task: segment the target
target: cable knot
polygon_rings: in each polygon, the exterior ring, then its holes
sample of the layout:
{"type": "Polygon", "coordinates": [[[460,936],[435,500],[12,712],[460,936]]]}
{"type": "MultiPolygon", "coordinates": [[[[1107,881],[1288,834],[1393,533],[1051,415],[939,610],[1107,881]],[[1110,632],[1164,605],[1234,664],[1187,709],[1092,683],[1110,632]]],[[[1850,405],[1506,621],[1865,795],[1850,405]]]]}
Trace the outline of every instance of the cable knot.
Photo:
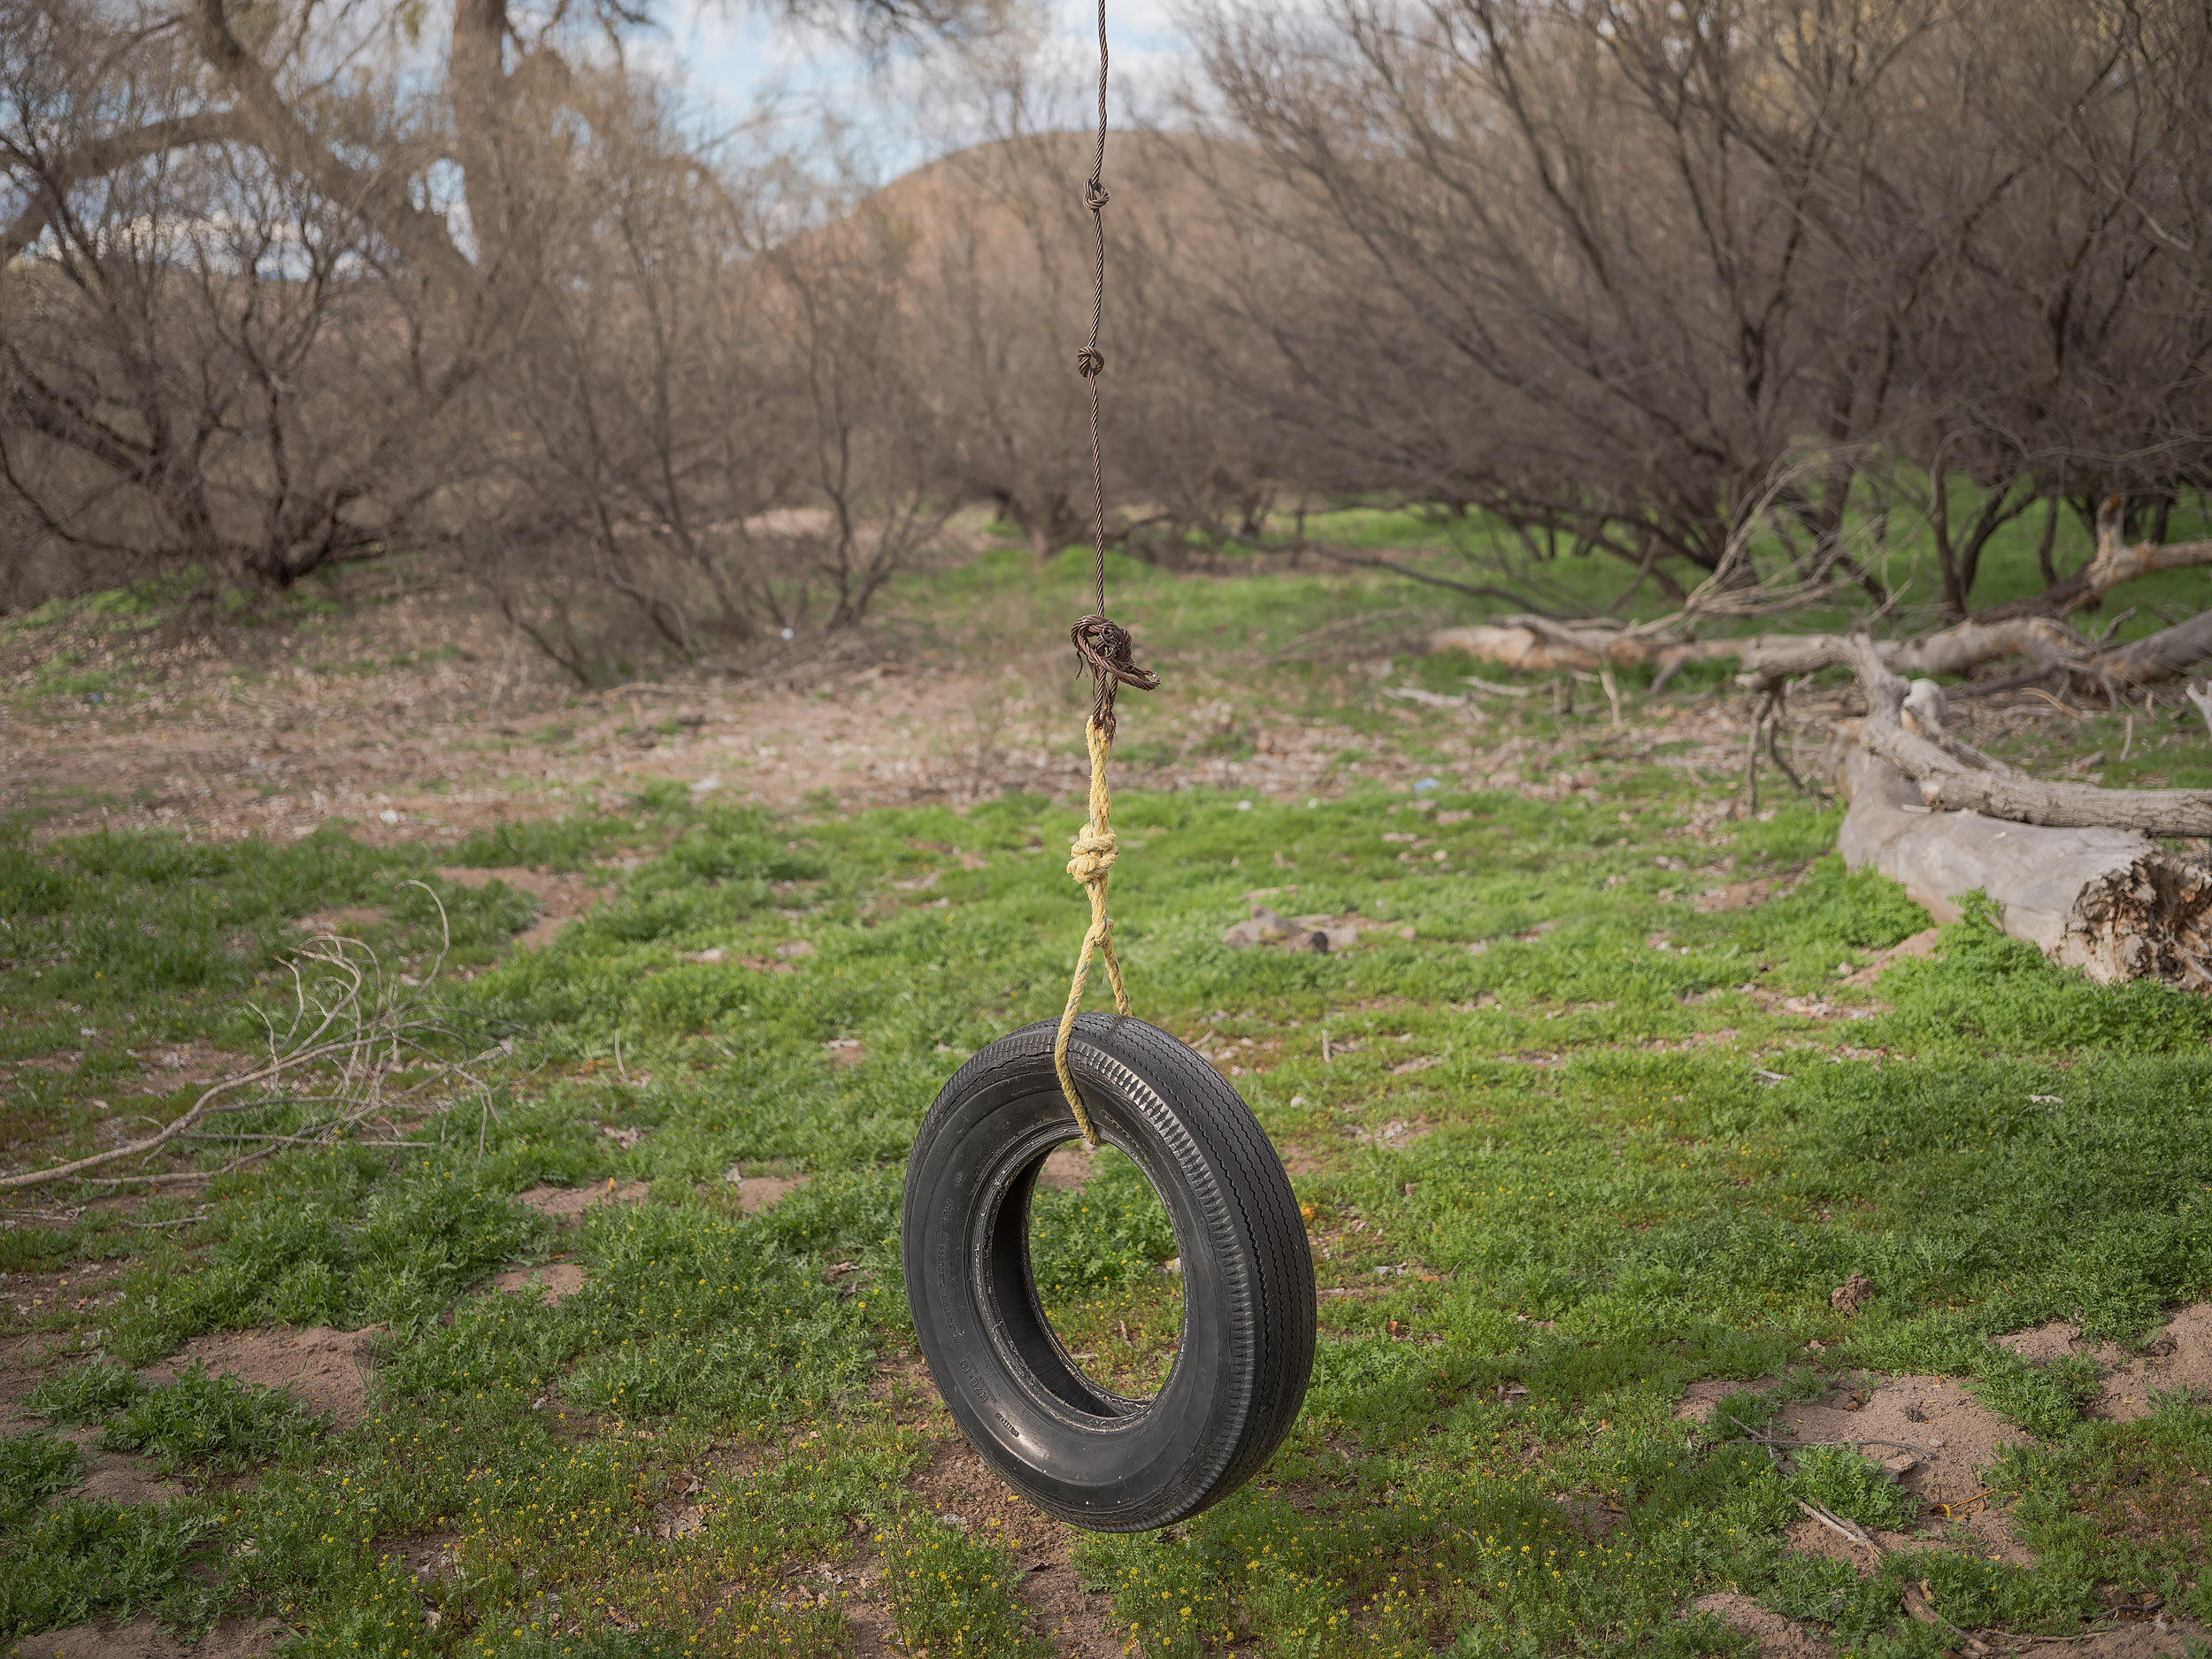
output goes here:
{"type": "Polygon", "coordinates": [[[1110,741],[1114,730],[1114,702],[1118,690],[1124,685],[1146,692],[1159,687],[1159,674],[1133,664],[1133,641],[1129,631],[1099,613],[1084,617],[1070,631],[1083,671],[1093,675],[1094,690],[1092,718],[1110,741]]]}
{"type": "Polygon", "coordinates": [[[1106,364],[1103,355],[1095,345],[1087,345],[1079,351],[1077,364],[1079,374],[1087,379],[1094,378],[1102,373],[1106,364]]]}
{"type": "Polygon", "coordinates": [[[1115,863],[1118,856],[1118,840],[1110,829],[1102,833],[1096,832],[1093,824],[1087,822],[1071,843],[1071,857],[1066,867],[1069,876],[1087,887],[1104,879],[1115,863]]]}
{"type": "Polygon", "coordinates": [[[1084,207],[1094,215],[1100,212],[1110,199],[1110,194],[1103,186],[1101,179],[1095,175],[1087,180],[1084,186],[1082,198],[1084,207]]]}

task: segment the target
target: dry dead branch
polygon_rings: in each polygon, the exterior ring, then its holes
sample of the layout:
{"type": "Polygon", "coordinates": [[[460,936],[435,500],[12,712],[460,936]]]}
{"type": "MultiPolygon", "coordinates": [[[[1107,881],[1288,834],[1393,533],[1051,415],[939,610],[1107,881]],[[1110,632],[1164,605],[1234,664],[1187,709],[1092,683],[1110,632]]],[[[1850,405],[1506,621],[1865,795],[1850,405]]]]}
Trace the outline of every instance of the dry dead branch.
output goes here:
{"type": "Polygon", "coordinates": [[[1889,665],[1873,642],[1861,635],[1847,642],[1870,711],[1859,728],[1859,741],[1916,786],[1924,804],[1950,811],[1971,811],[2022,824],[2068,828],[2114,828],[2169,837],[2212,835],[2212,793],[2185,790],[2129,790],[2032,780],[1965,747],[1923,716],[1910,718],[1906,707],[1911,688],[1889,665]]]}
{"type": "MultiPolygon", "coordinates": [[[[1847,635],[1779,634],[1700,641],[1669,633],[1677,618],[1631,627],[1592,619],[1568,622],[1523,615],[1490,624],[1442,629],[1428,636],[1432,651],[1453,649],[1521,672],[1585,672],[1637,665],[1657,670],[1655,689],[1690,662],[1734,660],[1741,684],[1762,690],[1792,678],[1853,663],[1855,647],[1847,635]]],[[[1994,662],[2022,657],[2036,671],[2062,676],[2077,688],[2110,694],[2119,687],[2157,685],[2182,679],[2212,656],[2212,611],[2137,640],[2104,647],[2061,621],[2038,615],[1970,620],[1920,639],[1878,641],[1872,647],[1888,668],[1907,675],[1969,674],[1994,662]]]]}
{"type": "Polygon", "coordinates": [[[2119,496],[2108,496],[2100,506],[2096,552],[2089,565],[2041,593],[1981,612],[1981,620],[1990,622],[2030,616],[2063,618],[2100,603],[2114,588],[2129,580],[2154,573],[2212,564],[2212,540],[2164,545],[2151,540],[2128,544],[2124,540],[2124,503],[2119,496]]]}
{"type": "MultiPolygon", "coordinates": [[[[293,1002],[289,1010],[255,1010],[264,1023],[266,1059],[211,1086],[180,1116],[151,1136],[61,1164],[0,1176],[0,1191],[18,1190],[74,1178],[159,1151],[173,1143],[218,1141],[242,1148],[231,1163],[204,1176],[229,1171],[287,1148],[322,1147],[351,1138],[367,1145],[432,1148],[451,1144],[472,1106],[480,1153],[503,1072],[514,1059],[515,1042],[439,1005],[432,995],[448,943],[419,983],[392,977],[365,943],[338,934],[311,940],[291,961],[293,1002]],[[235,1120],[237,1127],[201,1128],[218,1118],[235,1120]],[[436,1140],[415,1139],[434,1122],[436,1140]]],[[[175,1171],[120,1177],[123,1182],[178,1178],[175,1171]]]]}

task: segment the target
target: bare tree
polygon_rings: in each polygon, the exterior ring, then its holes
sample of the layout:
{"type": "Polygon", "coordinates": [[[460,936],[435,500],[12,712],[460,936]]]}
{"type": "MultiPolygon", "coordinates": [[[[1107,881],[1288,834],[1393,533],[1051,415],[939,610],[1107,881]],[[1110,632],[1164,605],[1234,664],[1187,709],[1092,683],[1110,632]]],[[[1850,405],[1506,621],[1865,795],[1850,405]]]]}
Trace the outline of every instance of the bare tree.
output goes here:
{"type": "MultiPolygon", "coordinates": [[[[392,251],[361,224],[248,145],[206,144],[138,158],[39,204],[42,227],[0,281],[0,469],[19,511],[49,538],[113,577],[163,561],[205,566],[281,587],[325,566],[374,555],[440,487],[441,433],[472,389],[481,346],[427,303],[422,282],[392,269],[392,251]]],[[[43,40],[58,69],[68,59],[58,25],[43,40]]],[[[51,142],[54,129],[26,114],[24,127],[51,142]]],[[[126,82],[110,96],[135,99],[145,90],[126,82]]],[[[80,106],[60,99],[62,119],[80,106]]]]}
{"type": "MultiPolygon", "coordinates": [[[[256,12],[216,0],[146,0],[123,9],[77,0],[28,0],[0,19],[0,426],[10,515],[109,575],[163,560],[215,566],[278,586],[411,535],[460,535],[463,508],[499,504],[514,458],[513,365],[536,391],[550,378],[541,360],[576,345],[567,247],[580,168],[603,175],[615,147],[597,141],[591,119],[626,103],[623,38],[651,25],[651,10],[619,0],[525,12],[499,0],[456,0],[438,36],[424,34],[419,7],[383,0],[256,12]],[[465,454],[495,468],[489,482],[461,475],[465,454]],[[450,424],[503,442],[457,443],[450,424]]],[[[678,291],[660,266],[698,267],[688,230],[664,213],[648,231],[641,219],[670,193],[649,182],[630,192],[633,279],[621,303],[640,304],[649,337],[656,303],[678,291]]],[[[819,9],[879,42],[902,28],[957,30],[988,23],[991,8],[870,0],[819,9]]],[[[743,607],[731,595],[716,613],[723,632],[743,632],[743,607]]],[[[669,411],[703,388],[664,385],[657,395],[669,411]]]]}

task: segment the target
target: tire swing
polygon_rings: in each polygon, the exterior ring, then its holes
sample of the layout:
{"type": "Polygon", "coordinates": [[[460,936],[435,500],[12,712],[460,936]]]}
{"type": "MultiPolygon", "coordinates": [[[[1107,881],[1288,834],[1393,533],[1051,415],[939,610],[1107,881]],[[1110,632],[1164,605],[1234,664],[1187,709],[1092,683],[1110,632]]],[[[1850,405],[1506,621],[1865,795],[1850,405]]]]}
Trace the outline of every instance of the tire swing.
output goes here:
{"type": "Polygon", "coordinates": [[[907,1294],[920,1348],[940,1392],[969,1443],[1000,1477],[1042,1511],[1089,1531],[1134,1532],[1170,1525],[1228,1495],[1260,1470],[1294,1425],[1306,1392],[1316,1344],[1316,1298],[1311,1257],[1297,1203],[1279,1156],[1248,1106],[1218,1072],[1189,1046],[1133,1016],[1107,914],[1108,877],[1117,856],[1106,777],[1118,687],[1156,688],[1158,676],[1134,665],[1131,635],[1106,617],[1098,385],[1105,246],[1102,222],[1107,70],[1104,0],[1100,0],[1099,139],[1083,196],[1095,231],[1094,315],[1078,366],[1090,390],[1096,607],[1071,633],[1094,692],[1086,732],[1090,766],[1089,818],[1072,842],[1068,873],[1086,887],[1092,909],[1064,1014],[1002,1037],[971,1058],[941,1091],[917,1136],[904,1186],[901,1233],[907,1294]],[[1130,1157],[1163,1202],[1179,1251],[1184,1298],[1182,1340],[1169,1375],[1151,1398],[1121,1396],[1087,1376],[1051,1328],[1033,1279],[1028,1240],[1031,1202],[1048,1155],[1079,1136],[1089,1146],[1111,1145],[1130,1157]],[[1093,951],[1103,956],[1117,1013],[1079,1012],[1093,951]]]}

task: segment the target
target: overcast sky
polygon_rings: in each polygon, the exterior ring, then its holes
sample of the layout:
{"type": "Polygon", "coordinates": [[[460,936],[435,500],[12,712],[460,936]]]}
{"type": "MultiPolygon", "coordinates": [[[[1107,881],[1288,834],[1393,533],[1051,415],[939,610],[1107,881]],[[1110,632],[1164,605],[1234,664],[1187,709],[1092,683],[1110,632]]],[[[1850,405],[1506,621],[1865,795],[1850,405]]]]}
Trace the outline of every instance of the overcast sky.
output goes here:
{"type": "MultiPolygon", "coordinates": [[[[877,67],[835,36],[770,19],[761,9],[692,1],[685,19],[648,57],[662,55],[716,117],[734,126],[774,97],[795,122],[833,119],[872,157],[876,170],[888,178],[981,134],[973,123],[922,89],[937,83],[909,57],[877,67]]],[[[1175,22],[1174,0],[1108,0],[1113,73],[1112,115],[1118,122],[1156,104],[1188,63],[1187,39],[1175,22]]],[[[1032,65],[1032,126],[1052,127],[1089,122],[1095,71],[1095,16],[1092,0],[1046,0],[1046,20],[1032,65]]]]}

